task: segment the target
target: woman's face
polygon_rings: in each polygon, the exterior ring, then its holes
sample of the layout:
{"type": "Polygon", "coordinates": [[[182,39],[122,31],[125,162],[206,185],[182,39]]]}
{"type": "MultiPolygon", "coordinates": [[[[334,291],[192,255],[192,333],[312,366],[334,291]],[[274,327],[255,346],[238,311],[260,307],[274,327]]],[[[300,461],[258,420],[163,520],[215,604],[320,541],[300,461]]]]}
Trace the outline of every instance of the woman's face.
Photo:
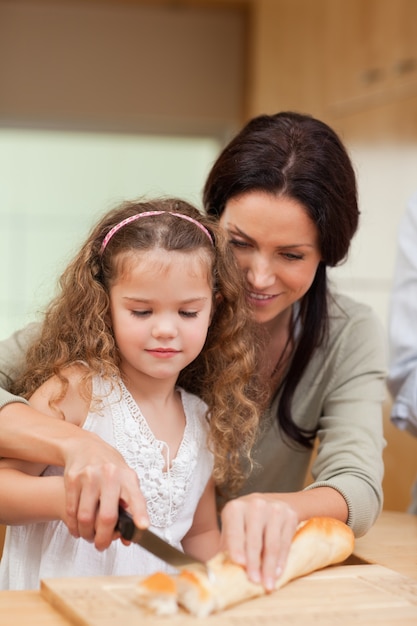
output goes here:
{"type": "Polygon", "coordinates": [[[219,222],[227,232],[236,258],[245,275],[247,282],[247,297],[253,308],[255,318],[258,323],[268,323],[289,312],[291,306],[305,295],[312,283],[321,258],[318,231],[316,226],[301,203],[283,195],[279,196],[259,191],[252,191],[229,200],[219,222]]]}

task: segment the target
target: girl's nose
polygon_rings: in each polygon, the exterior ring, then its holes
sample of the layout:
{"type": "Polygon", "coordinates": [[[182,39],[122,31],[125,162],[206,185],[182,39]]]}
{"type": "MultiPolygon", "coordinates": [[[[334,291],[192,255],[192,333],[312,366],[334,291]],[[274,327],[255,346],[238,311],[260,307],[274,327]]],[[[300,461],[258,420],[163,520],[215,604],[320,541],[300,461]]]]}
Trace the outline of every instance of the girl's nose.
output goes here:
{"type": "Polygon", "coordinates": [[[152,330],[152,336],[155,338],[172,338],[177,336],[178,332],[177,327],[173,319],[169,316],[162,316],[155,320],[152,330]]]}

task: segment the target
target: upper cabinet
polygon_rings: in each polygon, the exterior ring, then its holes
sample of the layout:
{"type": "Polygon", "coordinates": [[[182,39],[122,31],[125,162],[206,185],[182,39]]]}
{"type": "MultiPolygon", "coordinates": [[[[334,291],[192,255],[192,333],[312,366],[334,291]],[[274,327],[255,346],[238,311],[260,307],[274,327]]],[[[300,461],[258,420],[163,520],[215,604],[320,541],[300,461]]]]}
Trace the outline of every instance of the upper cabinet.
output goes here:
{"type": "Polygon", "coordinates": [[[417,0],[253,0],[249,55],[249,74],[246,112],[248,117],[261,113],[289,109],[310,113],[329,123],[347,139],[358,140],[415,142],[417,138],[417,0]]]}
{"type": "Polygon", "coordinates": [[[349,114],[417,94],[417,0],[326,0],[325,23],[325,88],[324,101],[328,113],[338,115],[349,114]]]}

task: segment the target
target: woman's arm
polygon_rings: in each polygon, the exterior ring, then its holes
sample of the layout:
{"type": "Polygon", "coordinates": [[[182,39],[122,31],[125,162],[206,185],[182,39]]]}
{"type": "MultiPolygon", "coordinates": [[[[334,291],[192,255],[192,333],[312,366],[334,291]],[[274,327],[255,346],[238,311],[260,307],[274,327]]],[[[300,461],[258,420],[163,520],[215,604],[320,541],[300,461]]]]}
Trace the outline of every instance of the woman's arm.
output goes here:
{"type": "Polygon", "coordinates": [[[206,561],[218,553],[220,546],[220,533],[217,521],[214,482],[210,480],[205,489],[197,507],[194,517],[192,526],[187,534],[182,541],[182,545],[185,552],[201,560],[206,561]]]}
{"type": "MultiPolygon", "coordinates": [[[[274,471],[274,458],[281,461],[280,472],[285,472],[280,453],[286,454],[287,448],[281,447],[277,437],[275,456],[271,456],[270,463],[262,466],[262,456],[257,459],[263,468],[252,494],[243,496],[227,504],[222,512],[223,542],[235,559],[247,566],[250,578],[261,580],[269,589],[275,576],[275,568],[281,569],[285,563],[293,534],[298,522],[317,516],[333,517],[349,524],[358,537],[366,532],[378,516],[382,503],[382,452],[384,445],[382,426],[382,406],[385,390],[385,345],[381,325],[371,311],[361,305],[351,305],[343,301],[343,306],[350,307],[348,315],[335,314],[325,358],[317,358],[309,374],[309,380],[317,380],[317,386],[305,385],[295,402],[299,422],[308,427],[314,427],[307,420],[317,412],[318,447],[312,470],[315,482],[302,491],[280,492],[279,474],[274,475],[277,486],[276,493],[261,493],[263,476],[268,482],[268,492],[272,491],[269,473],[274,471]]],[[[285,457],[289,473],[298,461],[295,454],[289,454],[285,457]]]]}
{"type": "Polygon", "coordinates": [[[34,337],[39,333],[40,325],[32,324],[16,332],[7,339],[0,342],[0,456],[47,464],[65,465],[66,450],[73,443],[76,430],[73,426],[62,422],[53,421],[48,417],[29,405],[25,400],[12,395],[8,391],[11,382],[21,374],[24,367],[26,351],[34,337]]]}
{"type": "Polygon", "coordinates": [[[16,458],[32,462],[64,467],[68,519],[71,532],[76,536],[91,536],[91,529],[94,529],[95,515],[88,519],[78,520],[78,506],[81,499],[85,498],[91,501],[90,510],[102,500],[106,501],[106,493],[111,491],[118,492],[137,522],[146,514],[146,510],[136,474],[127,464],[119,452],[96,435],[65,421],[55,419],[40,412],[33,407],[19,402],[8,404],[0,410],[0,456],[16,458]]]}
{"type": "Polygon", "coordinates": [[[318,516],[329,516],[347,522],[348,507],[342,495],[334,489],[326,487],[318,487],[313,490],[290,493],[254,493],[229,501],[222,510],[222,549],[227,550],[233,560],[246,568],[249,577],[253,582],[262,583],[267,590],[273,590],[276,579],[282,571],[286,562],[292,539],[299,522],[318,516]]]}

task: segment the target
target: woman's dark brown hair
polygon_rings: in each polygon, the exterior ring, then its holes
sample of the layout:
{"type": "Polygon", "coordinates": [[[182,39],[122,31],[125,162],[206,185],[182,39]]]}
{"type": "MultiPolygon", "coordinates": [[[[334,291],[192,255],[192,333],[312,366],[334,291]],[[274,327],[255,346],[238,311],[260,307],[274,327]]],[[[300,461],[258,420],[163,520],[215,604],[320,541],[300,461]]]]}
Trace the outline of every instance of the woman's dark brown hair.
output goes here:
{"type": "Polygon", "coordinates": [[[259,191],[285,196],[301,203],[318,229],[321,260],[312,285],[301,301],[298,319],[301,323],[301,332],[287,373],[281,384],[281,394],[277,417],[281,430],[293,440],[307,447],[311,446],[316,433],[301,428],[294,423],[291,412],[292,397],[315,350],[326,339],[328,324],[328,292],[326,266],[335,266],[346,258],[352,238],[358,226],[359,213],[357,199],[356,177],[348,153],[336,133],[324,123],[310,116],[292,112],[282,112],[274,115],[262,115],[251,120],[230,142],[221,153],[212,167],[205,185],[203,197],[205,209],[208,214],[220,218],[228,201],[248,192],[259,191]]]}

